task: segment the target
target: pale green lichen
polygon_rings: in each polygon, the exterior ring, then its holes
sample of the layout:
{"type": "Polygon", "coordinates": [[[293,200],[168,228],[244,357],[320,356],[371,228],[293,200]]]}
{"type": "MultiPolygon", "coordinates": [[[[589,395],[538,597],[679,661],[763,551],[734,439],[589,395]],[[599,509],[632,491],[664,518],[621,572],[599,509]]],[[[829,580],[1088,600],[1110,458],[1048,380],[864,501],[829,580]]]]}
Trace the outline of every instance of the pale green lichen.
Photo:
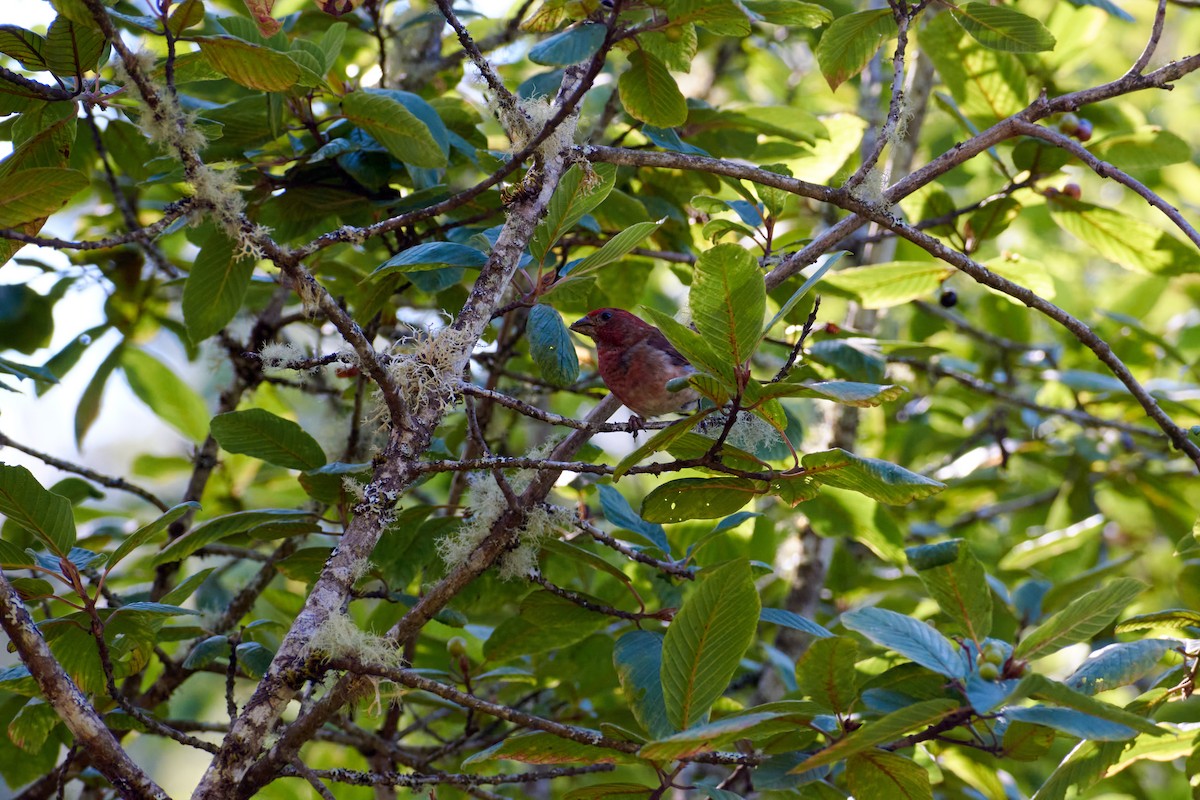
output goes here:
{"type": "MultiPolygon", "coordinates": [[[[740,411],[725,440],[730,446],[754,454],[762,450],[771,448],[781,440],[779,432],[770,424],[750,412],[740,411]]],[[[726,424],[727,415],[720,413],[716,413],[703,420],[695,431],[708,438],[717,439],[726,424]]]]}
{"type": "MultiPolygon", "coordinates": [[[[489,100],[489,108],[504,127],[512,145],[512,152],[523,151],[558,113],[558,109],[548,97],[536,97],[516,99],[515,104],[493,99],[489,100]]],[[[578,121],[578,112],[573,112],[560,122],[553,132],[538,146],[538,151],[544,158],[567,150],[573,145],[578,121]]]]}
{"type": "Polygon", "coordinates": [[[287,370],[307,372],[314,372],[314,368],[302,369],[294,365],[302,363],[307,359],[305,353],[291,341],[276,341],[264,345],[258,354],[264,370],[287,370]]]}
{"type": "MultiPolygon", "coordinates": [[[[490,473],[471,478],[471,514],[458,529],[444,537],[437,544],[438,554],[450,569],[466,561],[474,551],[490,534],[496,522],[508,507],[507,499],[494,477],[490,473]]],[[[504,580],[523,579],[537,571],[537,557],[544,542],[573,527],[575,523],[574,513],[567,509],[547,504],[540,504],[527,511],[524,523],[518,532],[516,545],[500,557],[497,564],[499,576],[504,580]]],[[[508,480],[513,491],[520,494],[527,487],[534,474],[531,470],[515,471],[508,480]]],[[[543,458],[550,446],[546,445],[530,453],[530,458],[543,458]]]]}
{"type": "MultiPolygon", "coordinates": [[[[186,112],[181,108],[175,95],[163,86],[153,85],[155,98],[152,102],[143,96],[137,81],[131,79],[122,62],[116,61],[116,77],[132,95],[141,101],[144,111],[136,120],[138,126],[151,141],[186,164],[186,179],[194,196],[211,214],[237,247],[236,258],[262,258],[262,252],[257,241],[269,234],[269,230],[261,225],[242,225],[246,203],[237,186],[236,166],[232,165],[223,170],[202,162],[199,154],[208,142],[195,124],[195,116],[186,112]]],[[[156,59],[153,54],[144,51],[137,53],[138,71],[145,76],[151,75],[156,59]]]]}
{"type": "MultiPolygon", "coordinates": [[[[460,376],[466,359],[475,345],[475,339],[470,333],[448,326],[435,333],[422,330],[394,345],[387,369],[407,406],[415,412],[431,407],[438,411],[443,411],[453,406],[459,399],[460,376]]],[[[373,416],[383,418],[384,410],[381,406],[373,416]]]]}
{"type": "Polygon", "coordinates": [[[330,658],[344,657],[359,660],[365,663],[396,667],[404,666],[403,651],[383,637],[361,629],[346,614],[336,613],[330,615],[325,622],[318,627],[307,643],[307,653],[320,654],[330,658]]]}

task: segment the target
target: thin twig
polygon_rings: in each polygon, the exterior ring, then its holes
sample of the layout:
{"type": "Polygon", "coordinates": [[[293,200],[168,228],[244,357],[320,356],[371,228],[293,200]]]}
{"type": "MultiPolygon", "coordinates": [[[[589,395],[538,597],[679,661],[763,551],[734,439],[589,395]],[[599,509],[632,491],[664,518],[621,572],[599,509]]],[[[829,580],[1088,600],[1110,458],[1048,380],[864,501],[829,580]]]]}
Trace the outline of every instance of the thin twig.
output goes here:
{"type": "Polygon", "coordinates": [[[60,459],[17,442],[0,431],[0,447],[11,447],[35,458],[57,469],[79,475],[93,482],[103,486],[135,495],[157,507],[161,511],[166,511],[171,507],[151,492],[127,481],[123,478],[108,476],[85,467],[60,459]]]}
{"type": "Polygon", "coordinates": [[[1027,344],[1003,337],[973,325],[962,316],[940,306],[921,300],[914,300],[913,305],[921,311],[944,320],[960,331],[973,338],[1004,351],[1040,353],[1048,354],[1052,351],[1049,347],[1027,344]]]}
{"type": "MultiPolygon", "coordinates": [[[[620,753],[635,754],[641,745],[630,741],[614,739],[596,731],[565,724],[524,712],[462,692],[453,687],[425,677],[411,670],[365,663],[351,658],[339,658],[329,662],[328,666],[333,669],[385,678],[410,688],[424,690],[466,708],[475,710],[532,730],[539,730],[572,741],[603,750],[612,750],[620,753]]],[[[719,764],[753,764],[762,761],[758,756],[715,752],[680,759],[719,764]]],[[[598,753],[598,760],[604,758],[603,753],[598,753]]]]}
{"type": "Polygon", "coordinates": [[[599,603],[576,592],[564,588],[552,583],[539,573],[535,573],[529,576],[529,580],[541,586],[549,592],[582,608],[596,613],[637,622],[646,619],[669,620],[673,617],[674,609],[664,609],[654,612],[629,612],[599,603]]]}
{"type": "Polygon", "coordinates": [[[611,764],[594,764],[577,767],[562,767],[517,774],[475,775],[459,773],[410,774],[365,772],[346,769],[310,770],[315,775],[326,780],[361,786],[396,786],[412,788],[435,785],[471,786],[531,783],[558,778],[612,771],[615,767],[611,764]]]}
{"type": "Polygon", "coordinates": [[[893,17],[897,24],[898,30],[897,44],[893,57],[893,73],[888,114],[869,151],[864,157],[860,166],[843,185],[845,189],[852,190],[859,186],[875,167],[884,149],[894,136],[903,109],[904,99],[904,69],[910,19],[906,10],[898,6],[893,2],[891,6],[893,17]]]}
{"type": "MultiPolygon", "coordinates": [[[[459,387],[463,394],[485,399],[534,419],[551,424],[594,433],[605,432],[629,432],[628,423],[603,423],[589,424],[583,421],[545,411],[505,394],[464,382],[459,387]]],[[[642,428],[655,430],[667,427],[674,421],[659,421],[645,421],[642,428]]]]}
{"type": "Polygon", "coordinates": [[[894,363],[902,363],[933,376],[950,378],[972,391],[995,399],[1005,404],[1027,409],[1046,416],[1066,418],[1084,427],[1097,428],[1108,428],[1160,441],[1166,438],[1160,430],[1119,421],[1100,418],[1080,410],[1046,406],[1007,392],[993,384],[975,377],[968,373],[946,367],[923,359],[892,355],[888,360],[894,363]]]}
{"type": "Polygon", "coordinates": [[[790,372],[803,348],[805,341],[812,331],[816,321],[821,300],[820,296],[815,296],[814,305],[802,327],[799,337],[793,346],[786,362],[776,375],[772,378],[771,383],[777,383],[783,380],[790,372]]]}
{"type": "Polygon", "coordinates": [[[1158,5],[1152,27],[1152,32],[1142,52],[1125,75],[1130,77],[1140,76],[1145,68],[1149,63],[1161,39],[1164,27],[1167,0],[1159,0],[1158,5]]]}
{"type": "Polygon", "coordinates": [[[694,569],[678,562],[669,562],[656,559],[630,547],[593,525],[577,519],[576,524],[579,529],[590,536],[598,542],[633,560],[647,565],[665,574],[678,578],[689,580],[694,580],[694,569]]]}
{"type": "Polygon", "coordinates": [[[1084,163],[1102,178],[1112,178],[1133,191],[1164,214],[1195,245],[1200,249],[1200,232],[1185,218],[1181,212],[1139,181],[1118,168],[1099,159],[1088,150],[1066,136],[1041,125],[1019,120],[1015,124],[1017,131],[1022,134],[1041,139],[1069,152],[1084,163]]]}

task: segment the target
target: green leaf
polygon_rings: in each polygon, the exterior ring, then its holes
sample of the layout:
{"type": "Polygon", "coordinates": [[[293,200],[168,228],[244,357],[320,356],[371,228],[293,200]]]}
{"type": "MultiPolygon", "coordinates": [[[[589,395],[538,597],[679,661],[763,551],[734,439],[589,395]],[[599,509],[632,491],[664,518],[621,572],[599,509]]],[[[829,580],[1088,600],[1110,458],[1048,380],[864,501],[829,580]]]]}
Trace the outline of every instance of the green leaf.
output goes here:
{"type": "Polygon", "coordinates": [[[1053,50],[1056,44],[1054,36],[1036,19],[1006,6],[996,6],[980,2],[971,2],[957,7],[951,12],[958,23],[974,38],[986,47],[1004,52],[1023,53],[1053,50]]]}
{"type": "Polygon", "coordinates": [[[641,50],[637,50],[629,54],[629,66],[621,75],[618,82],[621,101],[626,111],[637,120],[656,127],[670,128],[681,125],[687,120],[688,112],[687,103],[674,78],[663,62],[655,56],[641,50]]]}
{"type": "Polygon", "coordinates": [[[11,57],[20,63],[22,67],[32,72],[44,71],[49,69],[48,64],[42,53],[45,46],[45,39],[41,35],[14,25],[0,25],[0,52],[11,57]]]}
{"type": "Polygon", "coordinates": [[[550,66],[567,66],[585,61],[599,51],[604,42],[607,32],[607,26],[597,23],[585,22],[580,25],[545,39],[530,48],[528,55],[529,60],[535,63],[550,66]]]}
{"type": "MultiPolygon", "coordinates": [[[[1160,737],[1143,734],[1121,752],[1120,758],[1108,771],[1109,775],[1118,773],[1139,761],[1147,760],[1159,762],[1169,762],[1192,756],[1194,763],[1198,735],[1193,725],[1160,737]]],[[[1186,764],[1185,771],[1194,776],[1196,771],[1186,764]]]]}
{"type": "Polygon", "coordinates": [[[750,34],[750,21],[745,12],[730,0],[666,0],[665,5],[669,19],[675,25],[693,23],[719,36],[745,37],[750,34]]]}
{"type": "Polygon", "coordinates": [[[51,704],[34,699],[25,704],[7,725],[7,732],[11,741],[26,752],[35,753],[44,745],[51,733],[62,722],[51,704]]]}
{"type": "Polygon", "coordinates": [[[950,112],[965,114],[969,119],[983,125],[1017,112],[1029,101],[1029,76],[1017,55],[985,48],[967,35],[950,14],[943,14],[933,17],[922,31],[922,52],[930,57],[959,107],[950,112]]]}
{"type": "Polygon", "coordinates": [[[109,378],[120,362],[124,345],[123,341],[117,344],[101,363],[83,392],[74,419],[74,429],[77,448],[81,448],[83,440],[99,413],[104,391],[109,378]]]}
{"type": "Polygon", "coordinates": [[[178,584],[163,596],[163,602],[177,604],[184,602],[200,587],[217,568],[210,567],[190,574],[178,584]]]}
{"type": "Polygon", "coordinates": [[[859,632],[875,643],[895,652],[928,669],[951,678],[964,679],[969,671],[964,656],[947,638],[930,626],[911,617],[884,609],[868,607],[845,613],[840,617],[843,627],[859,632]]]}
{"type": "Polygon", "coordinates": [[[684,731],[649,742],[643,745],[638,755],[645,759],[662,763],[697,754],[721,749],[739,738],[743,732],[765,721],[776,718],[777,715],[769,713],[752,713],[739,716],[727,717],[717,721],[691,727],[684,731]]]}
{"type": "Polygon", "coordinates": [[[299,482],[309,496],[321,502],[333,505],[339,503],[346,494],[345,482],[348,477],[358,482],[365,483],[370,479],[371,463],[356,463],[332,462],[312,470],[305,470],[299,477],[299,482]]]}
{"type": "Polygon", "coordinates": [[[560,274],[574,279],[588,275],[617,262],[640,244],[648,236],[655,232],[665,221],[665,218],[654,222],[639,222],[621,231],[610,239],[598,250],[590,254],[578,262],[567,266],[560,274]]]}
{"type": "Polygon", "coordinates": [[[755,16],[770,24],[792,27],[815,28],[831,23],[834,17],[831,12],[822,6],[797,0],[747,0],[741,4],[755,16]]]}
{"type": "Polygon", "coordinates": [[[695,417],[688,417],[679,420],[654,434],[643,444],[623,458],[614,468],[613,481],[618,480],[627,473],[629,469],[638,464],[647,457],[668,447],[675,441],[689,433],[696,422],[695,417]]]}
{"type": "Polygon", "coordinates": [[[53,301],[24,284],[1,284],[0,289],[0,340],[5,348],[29,354],[49,345],[54,332],[53,301]]]}
{"type": "Polygon", "coordinates": [[[1156,128],[1131,133],[1107,137],[1089,148],[1092,154],[1107,162],[1118,165],[1124,171],[1150,170],[1190,161],[1192,152],[1188,143],[1174,132],[1156,128]]]}
{"type": "Polygon", "coordinates": [[[888,8],[849,13],[833,21],[825,31],[815,51],[815,57],[828,84],[834,91],[847,80],[862,71],[886,39],[896,35],[896,25],[888,8]]]}
{"type": "Polygon", "coordinates": [[[1139,641],[1107,645],[1091,654],[1086,661],[1063,681],[1067,686],[1089,695],[1093,695],[1118,687],[1128,685],[1142,678],[1155,668],[1164,655],[1179,645],[1175,640],[1159,639],[1149,639],[1139,641]]]}
{"type": "Polygon", "coordinates": [[[943,613],[950,617],[964,634],[978,644],[989,635],[992,624],[992,598],[983,567],[972,551],[961,538],[944,542],[909,548],[905,551],[910,564],[930,594],[938,603],[943,613]]]}
{"type": "Polygon", "coordinates": [[[670,736],[674,731],[667,717],[661,678],[663,635],[655,632],[636,630],[624,634],[616,641],[613,652],[613,661],[624,697],[637,721],[652,738],[661,739],[670,736]]]}
{"type": "Polygon", "coordinates": [[[536,266],[546,264],[549,251],[560,238],[609,196],[615,182],[616,170],[610,165],[597,165],[586,171],[578,164],[574,164],[564,174],[553,194],[545,216],[534,231],[529,247],[536,266]]]}
{"type": "Polygon", "coordinates": [[[455,267],[481,268],[487,262],[488,256],[478,249],[464,245],[447,242],[427,242],[407,249],[386,260],[369,275],[370,279],[399,272],[403,273],[435,270],[450,266],[455,267]]]}
{"type": "Polygon", "coordinates": [[[702,254],[697,262],[689,298],[694,324],[701,337],[708,341],[720,358],[738,366],[748,360],[757,346],[763,331],[766,297],[763,275],[754,258],[743,248],[733,243],[716,246],[702,254]]]}
{"type": "Polygon", "coordinates": [[[569,386],[579,378],[579,362],[566,326],[558,312],[550,306],[538,302],[530,311],[526,326],[526,334],[529,340],[530,354],[544,380],[555,386],[569,386]]]}
{"type": "Polygon", "coordinates": [[[193,670],[199,670],[212,664],[216,659],[228,656],[230,651],[229,638],[223,635],[209,637],[197,643],[188,654],[182,665],[184,669],[193,670]]]}
{"type": "Polygon", "coordinates": [[[123,540],[114,552],[110,556],[105,566],[105,573],[109,572],[122,560],[136,549],[151,541],[160,533],[166,530],[169,525],[186,514],[200,510],[200,504],[193,501],[189,501],[174,506],[152,522],[143,526],[123,540]]]}
{"type": "Polygon", "coordinates": [[[261,679],[266,673],[275,655],[274,651],[257,642],[252,641],[239,643],[236,648],[236,655],[239,667],[252,679],[261,679]]]}
{"type": "Polygon", "coordinates": [[[262,510],[236,512],[211,519],[194,528],[186,534],[174,540],[153,559],[152,566],[181,561],[203,547],[235,534],[244,533],[258,526],[294,522],[311,521],[311,514],[285,509],[264,509],[262,510]]]}
{"type": "Polygon", "coordinates": [[[47,217],[60,209],[77,193],[88,187],[89,181],[83,173],[69,169],[42,167],[22,170],[0,177],[0,228],[12,228],[47,217]]]}
{"type": "Polygon", "coordinates": [[[1073,709],[1034,705],[1027,707],[1018,707],[1005,709],[1004,716],[1010,719],[1050,727],[1080,738],[1096,741],[1123,741],[1133,738],[1137,732],[1124,725],[1095,717],[1073,709]]]}
{"type": "Polygon", "coordinates": [[[760,621],[804,632],[820,637],[831,637],[835,635],[822,626],[798,614],[783,609],[767,608],[761,608],[760,615],[760,621]]]}
{"type": "Polygon", "coordinates": [[[60,16],[55,19],[48,30],[42,54],[50,71],[60,77],[71,78],[95,71],[98,61],[106,46],[106,39],[100,31],[93,27],[72,22],[60,16]]]}
{"type": "Polygon", "coordinates": [[[875,749],[850,756],[846,765],[846,781],[853,795],[860,798],[885,797],[895,800],[934,800],[928,771],[909,758],[875,749]]]}
{"type": "Polygon", "coordinates": [[[227,412],[214,417],[211,424],[211,432],[222,448],[230,452],[248,455],[282,467],[300,470],[310,470],[323,466],[327,461],[320,445],[297,423],[277,416],[263,409],[249,409],[242,411],[227,412]]]}
{"type": "Polygon", "coordinates": [[[651,522],[672,523],[698,519],[713,519],[726,516],[742,508],[749,502],[765,493],[765,485],[760,481],[730,477],[711,478],[688,478],[672,480],[655,488],[643,501],[641,516],[651,522]]]}
{"type": "MultiPolygon", "coordinates": [[[[506,760],[532,764],[569,764],[576,763],[593,764],[626,763],[637,760],[632,757],[618,751],[585,744],[540,731],[507,736],[499,743],[475,754],[462,761],[463,767],[495,760],[506,760]]],[[[599,740],[600,732],[593,732],[599,740]]]]}
{"type": "Polygon", "coordinates": [[[204,399],[172,370],[145,351],[131,347],[123,349],[121,364],[128,382],[135,395],[162,419],[194,442],[201,442],[207,437],[209,413],[204,399]]]}
{"type": "Polygon", "coordinates": [[[435,138],[429,126],[397,99],[389,95],[360,90],[345,95],[342,99],[342,110],[348,120],[365,131],[399,161],[418,167],[436,169],[447,165],[447,156],[435,138]]]}
{"type": "Polygon", "coordinates": [[[23,548],[6,541],[0,540],[0,568],[12,570],[36,564],[35,558],[23,548]]]}
{"type": "Polygon", "coordinates": [[[1055,739],[1055,734],[1053,730],[1039,725],[1013,720],[1005,731],[1002,743],[1004,756],[1018,761],[1035,761],[1043,757],[1055,739]]]}
{"type": "Polygon", "coordinates": [[[1162,276],[1174,276],[1200,271],[1200,256],[1192,246],[1184,243],[1170,234],[1119,212],[1073,199],[1062,194],[1048,198],[1047,204],[1053,219],[1059,226],[1089,245],[1106,258],[1131,271],[1162,276]]]}
{"type": "Polygon", "coordinates": [[[857,677],[855,666],[858,659],[858,644],[851,638],[838,636],[819,638],[811,642],[808,649],[796,666],[797,685],[801,693],[839,716],[847,715],[858,697],[857,677]]]}
{"type": "Polygon", "coordinates": [[[866,308],[872,309],[888,308],[933,294],[945,280],[956,272],[954,268],[942,262],[917,262],[897,262],[842,270],[825,278],[825,285],[856,300],[866,308]]]}
{"type": "Polygon", "coordinates": [[[1131,617],[1117,624],[1114,629],[1114,633],[1123,633],[1160,627],[1172,629],[1182,629],[1190,627],[1200,628],[1200,612],[1184,609],[1170,609],[1131,617]]]}
{"type": "Polygon", "coordinates": [[[600,503],[605,519],[613,525],[637,535],[670,558],[670,546],[662,526],[642,519],[632,508],[621,493],[612,486],[602,484],[597,487],[600,503]]]}
{"type": "Polygon", "coordinates": [[[875,407],[898,398],[908,390],[901,386],[833,380],[827,381],[794,383],[789,381],[761,385],[761,397],[787,397],[810,398],[830,400],[841,404],[860,408],[875,407]]]}
{"type": "Polygon", "coordinates": [[[1028,660],[1042,657],[1070,645],[1087,640],[1108,626],[1126,605],[1134,599],[1146,586],[1133,578],[1121,578],[1106,586],[1079,597],[1026,635],[1014,648],[1014,657],[1028,660]]]}
{"type": "Polygon", "coordinates": [[[874,721],[865,723],[852,733],[813,755],[791,770],[788,774],[797,774],[842,760],[855,754],[870,750],[878,745],[892,741],[907,733],[934,725],[959,708],[959,703],[949,699],[935,699],[911,704],[874,721]]]}
{"type": "Polygon", "coordinates": [[[201,52],[212,67],[238,84],[250,89],[269,92],[282,92],[296,84],[301,75],[300,67],[284,53],[230,36],[199,36],[191,39],[200,45],[201,52]]]}
{"type": "Polygon", "coordinates": [[[68,499],[45,489],[25,467],[0,464],[0,512],[14,524],[26,530],[57,556],[65,557],[75,544],[76,532],[71,503],[68,499]]]}
{"type": "MultiPolygon", "coordinates": [[[[1055,282],[1048,268],[1040,262],[1025,258],[1015,254],[1007,254],[1006,256],[984,262],[984,266],[997,275],[1027,288],[1045,299],[1053,299],[1056,295],[1055,282]]],[[[988,291],[1015,305],[1021,305],[1018,300],[987,285],[988,291]]]]}
{"type": "Polygon", "coordinates": [[[839,448],[834,450],[805,454],[800,461],[810,477],[822,484],[855,491],[883,503],[894,505],[903,505],[927,497],[944,489],[945,484],[910,471],[889,462],[858,456],[839,448]]]}
{"type": "Polygon", "coordinates": [[[662,683],[668,718],[677,729],[684,730],[704,721],[713,703],[723,694],[755,632],[760,606],[748,561],[740,559],[712,571],[685,602],[667,630],[663,648],[662,683]]]}
{"type": "Polygon", "coordinates": [[[879,352],[877,343],[873,340],[860,337],[845,339],[822,339],[808,346],[807,356],[811,360],[834,368],[838,374],[851,380],[869,383],[883,383],[886,371],[886,362],[879,352]]]}
{"type": "Polygon", "coordinates": [[[173,8],[168,19],[167,27],[175,37],[179,37],[184,30],[199,24],[204,20],[205,9],[202,0],[184,0],[173,8]]]}
{"type": "Polygon", "coordinates": [[[197,344],[211,337],[227,325],[240,309],[253,274],[255,259],[236,256],[236,243],[222,232],[216,231],[203,242],[184,286],[182,308],[185,325],[192,343],[197,344]]]}
{"type": "Polygon", "coordinates": [[[547,591],[538,590],[528,595],[521,603],[519,615],[507,618],[494,629],[484,645],[484,656],[491,661],[502,661],[519,656],[533,654],[566,647],[582,640],[606,624],[609,619],[603,615],[589,610],[547,591]]]}

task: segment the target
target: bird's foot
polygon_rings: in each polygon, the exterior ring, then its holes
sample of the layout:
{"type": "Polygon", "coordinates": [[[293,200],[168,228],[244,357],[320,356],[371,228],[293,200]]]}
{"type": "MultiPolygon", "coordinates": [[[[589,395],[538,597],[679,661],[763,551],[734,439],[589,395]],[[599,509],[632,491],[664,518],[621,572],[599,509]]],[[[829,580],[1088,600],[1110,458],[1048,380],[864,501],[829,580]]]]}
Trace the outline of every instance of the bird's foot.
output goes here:
{"type": "Polygon", "coordinates": [[[638,415],[633,415],[628,420],[626,425],[627,429],[633,436],[636,440],[638,433],[646,429],[646,423],[644,418],[638,415]]]}

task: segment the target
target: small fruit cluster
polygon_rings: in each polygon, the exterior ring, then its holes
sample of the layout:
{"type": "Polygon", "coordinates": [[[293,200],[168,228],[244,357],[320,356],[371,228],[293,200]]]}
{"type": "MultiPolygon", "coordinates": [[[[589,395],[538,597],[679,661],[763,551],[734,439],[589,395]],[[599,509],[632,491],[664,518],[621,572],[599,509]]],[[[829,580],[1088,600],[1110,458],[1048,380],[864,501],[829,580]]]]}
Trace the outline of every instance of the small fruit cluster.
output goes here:
{"type": "Polygon", "coordinates": [[[1076,114],[1069,112],[1062,115],[1058,125],[1059,129],[1063,134],[1077,139],[1081,142],[1088,142],[1092,137],[1094,131],[1092,122],[1087,119],[1078,117],[1076,114]]]}
{"type": "Polygon", "coordinates": [[[1001,668],[1006,660],[1006,655],[1000,645],[994,642],[989,642],[983,647],[976,660],[979,676],[985,680],[995,680],[999,678],[1001,673],[1001,668]]]}
{"type": "Polygon", "coordinates": [[[980,678],[987,681],[994,681],[1000,679],[1012,679],[1021,677],[1025,673],[1027,666],[1027,661],[1012,658],[1007,654],[1004,646],[994,641],[988,641],[982,647],[976,658],[977,671],[980,678]]]}

